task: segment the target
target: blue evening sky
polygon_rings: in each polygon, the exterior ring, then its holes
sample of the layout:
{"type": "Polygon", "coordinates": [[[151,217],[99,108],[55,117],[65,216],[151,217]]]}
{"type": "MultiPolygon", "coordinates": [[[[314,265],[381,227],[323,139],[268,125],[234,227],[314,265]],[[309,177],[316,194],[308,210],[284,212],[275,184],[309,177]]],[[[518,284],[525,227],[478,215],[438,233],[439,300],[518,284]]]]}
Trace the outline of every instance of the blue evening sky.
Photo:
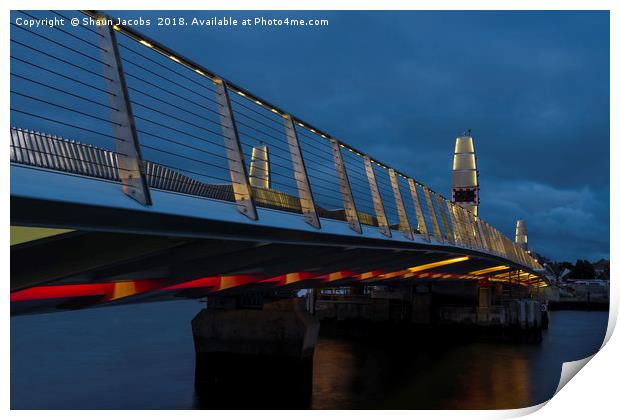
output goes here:
{"type": "Polygon", "coordinates": [[[139,26],[138,30],[321,129],[417,179],[449,197],[452,158],[455,136],[472,128],[480,172],[481,216],[512,238],[517,218],[526,219],[531,248],[553,259],[564,260],[609,258],[609,14],[605,12],[250,12],[140,12],[110,11],[109,15],[130,18],[233,16],[238,19],[257,17],[329,18],[328,27],[175,27],[139,26]]]}

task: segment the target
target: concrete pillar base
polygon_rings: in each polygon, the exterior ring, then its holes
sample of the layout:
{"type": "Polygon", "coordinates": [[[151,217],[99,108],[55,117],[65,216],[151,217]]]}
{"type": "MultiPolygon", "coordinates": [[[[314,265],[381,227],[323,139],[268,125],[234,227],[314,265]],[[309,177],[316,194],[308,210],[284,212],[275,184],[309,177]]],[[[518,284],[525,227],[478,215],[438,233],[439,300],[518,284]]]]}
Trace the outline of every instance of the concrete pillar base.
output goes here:
{"type": "Polygon", "coordinates": [[[319,322],[307,313],[303,299],[287,299],[263,305],[263,310],[239,309],[203,309],[192,321],[192,326],[196,355],[195,390],[217,406],[237,407],[241,404],[256,407],[268,405],[272,398],[282,401],[283,394],[292,399],[291,403],[310,396],[312,380],[313,355],[319,332],[319,322]]]}
{"type": "Polygon", "coordinates": [[[433,296],[428,286],[423,286],[421,285],[416,287],[415,291],[412,297],[411,323],[415,324],[429,325],[432,321],[432,310],[433,296]]]}

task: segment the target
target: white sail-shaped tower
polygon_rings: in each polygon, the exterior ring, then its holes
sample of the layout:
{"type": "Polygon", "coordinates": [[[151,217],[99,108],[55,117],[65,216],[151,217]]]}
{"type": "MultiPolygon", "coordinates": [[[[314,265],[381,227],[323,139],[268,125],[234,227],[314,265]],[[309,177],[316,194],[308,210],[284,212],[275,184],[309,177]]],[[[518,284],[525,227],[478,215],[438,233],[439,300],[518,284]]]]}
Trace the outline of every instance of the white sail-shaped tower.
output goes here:
{"type": "Polygon", "coordinates": [[[456,138],[455,148],[453,161],[452,184],[452,201],[473,212],[474,215],[478,216],[479,195],[478,173],[474,148],[473,139],[470,132],[456,138]]]}

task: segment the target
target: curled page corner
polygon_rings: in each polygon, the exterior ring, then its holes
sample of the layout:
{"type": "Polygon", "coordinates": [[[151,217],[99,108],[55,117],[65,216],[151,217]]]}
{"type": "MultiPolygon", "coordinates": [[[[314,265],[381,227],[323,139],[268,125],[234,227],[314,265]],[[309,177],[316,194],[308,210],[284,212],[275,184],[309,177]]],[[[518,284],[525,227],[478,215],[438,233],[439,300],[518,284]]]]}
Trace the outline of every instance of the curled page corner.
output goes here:
{"type": "Polygon", "coordinates": [[[613,296],[610,296],[610,302],[608,320],[608,324],[606,334],[602,344],[601,349],[605,346],[611,337],[614,331],[616,324],[618,316],[618,300],[613,298],[613,296]]]}
{"type": "Polygon", "coordinates": [[[555,396],[585,365],[594,357],[596,353],[588,357],[579,360],[568,362],[563,362],[562,369],[560,379],[554,395],[555,396]]]}
{"type": "Polygon", "coordinates": [[[531,414],[539,410],[547,404],[550,401],[548,400],[541,403],[527,407],[509,410],[502,410],[502,414],[501,418],[508,418],[523,417],[531,414]]]}

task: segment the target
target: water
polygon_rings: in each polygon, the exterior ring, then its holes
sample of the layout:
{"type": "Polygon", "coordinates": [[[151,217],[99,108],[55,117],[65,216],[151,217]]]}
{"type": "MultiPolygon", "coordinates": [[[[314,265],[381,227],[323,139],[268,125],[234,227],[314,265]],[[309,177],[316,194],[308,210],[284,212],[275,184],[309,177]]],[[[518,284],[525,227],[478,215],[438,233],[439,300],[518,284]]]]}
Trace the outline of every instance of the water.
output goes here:
{"type": "MultiPolygon", "coordinates": [[[[541,344],[518,344],[486,339],[411,340],[406,343],[321,337],[315,353],[314,381],[311,402],[305,408],[330,409],[384,408],[417,409],[488,409],[524,407],[543,402],[552,396],[558,384],[562,362],[588,357],[599,349],[605,334],[608,312],[556,311],[551,314],[551,324],[541,344]]],[[[11,318],[11,409],[184,409],[201,408],[193,390],[194,352],[190,321],[203,305],[194,301],[180,301],[118,306],[11,318]]]]}

